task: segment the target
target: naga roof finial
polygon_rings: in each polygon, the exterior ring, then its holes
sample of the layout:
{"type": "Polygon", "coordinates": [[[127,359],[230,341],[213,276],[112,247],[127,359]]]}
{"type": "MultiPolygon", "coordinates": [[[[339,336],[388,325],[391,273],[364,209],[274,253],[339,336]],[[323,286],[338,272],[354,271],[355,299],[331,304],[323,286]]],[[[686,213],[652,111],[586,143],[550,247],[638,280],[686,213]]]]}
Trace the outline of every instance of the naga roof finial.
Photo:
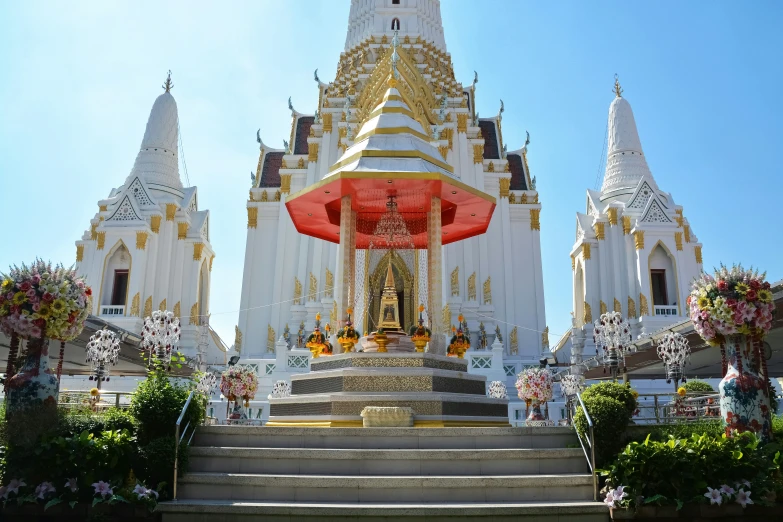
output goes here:
{"type": "Polygon", "coordinates": [[[170,92],[170,91],[173,87],[174,86],[171,80],[171,70],[168,70],[167,78],[166,80],[162,86],[166,93],[170,92]]]}
{"type": "Polygon", "coordinates": [[[619,78],[617,74],[616,75],[615,73],[614,92],[618,98],[623,96],[622,95],[623,90],[621,87],[619,82],[619,78]]]}

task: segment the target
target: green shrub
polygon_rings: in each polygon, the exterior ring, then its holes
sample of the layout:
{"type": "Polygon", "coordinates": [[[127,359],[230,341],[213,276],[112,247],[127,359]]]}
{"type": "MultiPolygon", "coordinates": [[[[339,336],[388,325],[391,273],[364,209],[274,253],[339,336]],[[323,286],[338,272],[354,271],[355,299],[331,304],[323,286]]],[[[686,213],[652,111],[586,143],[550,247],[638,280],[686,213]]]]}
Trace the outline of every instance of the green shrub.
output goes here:
{"type": "MultiPolygon", "coordinates": [[[[705,434],[712,437],[720,437],[725,431],[723,421],[719,417],[712,420],[702,419],[691,421],[665,425],[658,425],[652,426],[649,432],[650,440],[657,441],[666,441],[671,437],[678,439],[691,439],[693,435],[701,435],[705,434]]],[[[639,438],[636,442],[641,442],[645,439],[646,435],[639,438]]]]}
{"type": "Polygon", "coordinates": [[[716,391],[710,384],[704,381],[696,380],[690,380],[682,385],[687,392],[716,393],[716,391]]]}
{"type": "Polygon", "coordinates": [[[753,433],[743,433],[732,438],[693,434],[689,439],[670,438],[665,441],[655,441],[648,437],[643,443],[631,442],[612,462],[610,468],[602,473],[611,487],[624,486],[631,506],[637,504],[641,496],[643,504],[674,505],[680,507],[685,503],[705,503],[706,487],[717,488],[724,484],[734,487],[745,479],[750,482],[755,501],[759,502],[768,493],[777,489],[776,482],[780,472],[777,447],[770,445],[763,447],[753,433]]]}
{"type": "MultiPolygon", "coordinates": [[[[144,445],[155,439],[166,436],[174,437],[175,424],[188,397],[192,385],[176,383],[162,373],[151,372],[147,379],[139,384],[132,398],[129,412],[138,423],[138,433],[139,441],[144,445]]],[[[203,421],[204,413],[203,408],[199,407],[201,401],[196,397],[191,403],[182,422],[182,429],[190,422],[190,426],[197,426],[203,421]]]]}
{"type": "Polygon", "coordinates": [[[128,430],[131,434],[136,434],[136,423],[131,414],[126,410],[115,408],[111,408],[102,412],[96,413],[87,408],[70,409],[60,410],[59,414],[57,434],[64,437],[74,436],[86,431],[96,436],[105,431],[128,430]]]}
{"type": "Polygon", "coordinates": [[[637,407],[636,399],[633,394],[633,390],[630,386],[609,381],[606,381],[589,386],[581,395],[585,401],[590,398],[600,396],[612,398],[622,403],[628,412],[628,418],[630,419],[637,407]]]}
{"type": "MultiPolygon", "coordinates": [[[[148,487],[156,488],[161,495],[170,495],[172,486],[175,446],[174,435],[154,439],[140,450],[140,471],[148,487]]],[[[178,467],[180,476],[188,467],[188,445],[181,444],[179,452],[178,467]]]]}
{"type": "Polygon", "coordinates": [[[779,442],[783,439],[783,415],[772,415],[772,429],[773,439],[779,442]]]}
{"type": "MultiPolygon", "coordinates": [[[[612,459],[623,446],[624,434],[631,416],[625,404],[609,396],[594,395],[583,399],[594,426],[596,458],[597,465],[602,466],[604,462],[612,459]]],[[[588,432],[588,425],[582,409],[579,407],[574,418],[574,424],[579,434],[585,437],[588,432]]]]}

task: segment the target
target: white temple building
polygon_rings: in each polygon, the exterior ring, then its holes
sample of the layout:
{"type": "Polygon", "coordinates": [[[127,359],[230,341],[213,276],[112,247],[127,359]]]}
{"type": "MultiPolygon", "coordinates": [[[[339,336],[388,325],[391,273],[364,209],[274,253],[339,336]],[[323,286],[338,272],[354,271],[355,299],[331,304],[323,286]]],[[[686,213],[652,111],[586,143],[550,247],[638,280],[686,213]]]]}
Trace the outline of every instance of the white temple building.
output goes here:
{"type": "MultiPolygon", "coordinates": [[[[299,113],[291,103],[291,131],[282,148],[272,148],[257,135],[260,150],[247,203],[247,240],[239,318],[235,344],[245,361],[258,365],[264,391],[270,389],[274,381],[308,370],[307,352],[298,340],[312,331],[317,313],[336,330],[345,319],[346,310],[337,301],[342,273],[338,259],[338,237],[320,239],[297,233],[285,203],[292,196],[319,189],[333,170],[353,161],[346,152],[352,146],[366,157],[395,156],[370,167],[376,171],[397,170],[391,163],[417,157],[424,171],[444,170],[468,188],[494,196],[496,206],[485,234],[463,240],[443,234],[441,286],[443,304],[432,310],[427,300],[427,250],[420,248],[383,250],[361,247],[356,252],[353,307],[355,327],[362,333],[376,330],[382,292],[390,260],[398,295],[400,322],[406,330],[417,321],[417,305],[424,304],[427,321],[447,340],[462,314],[471,337],[469,370],[506,380],[510,386],[522,365],[536,364],[548,345],[544,302],[539,219],[541,203],[527,164],[527,146],[508,153],[502,134],[503,102],[496,116],[480,119],[476,111],[477,75],[468,86],[455,80],[451,57],[447,51],[438,0],[365,1],[352,0],[344,52],[340,56],[336,77],[326,84],[317,77],[318,107],[314,114],[299,113]],[[395,98],[386,100],[383,123],[373,123],[392,68],[392,41],[396,32],[398,36],[396,67],[399,77],[395,98]],[[372,137],[403,132],[416,136],[398,139],[394,150],[378,150],[372,137]],[[501,336],[492,355],[497,329],[501,336]]],[[[443,211],[444,226],[454,217],[443,211]]],[[[363,208],[356,211],[360,221],[363,208]]]]}
{"type": "MultiPolygon", "coordinates": [[[[683,207],[677,204],[671,194],[659,188],[647,164],[630,104],[623,96],[618,80],[615,81],[615,98],[609,107],[606,169],[600,191],[587,190],[585,212],[576,214],[576,239],[571,252],[573,275],[573,328],[569,338],[562,339],[561,346],[571,345],[571,359],[579,373],[583,355],[590,356],[593,351],[585,349],[585,344],[592,347],[593,322],[608,311],[621,312],[631,325],[634,338],[650,334],[689,317],[686,302],[692,281],[702,270],[702,247],[683,213],[683,207]]],[[[562,360],[570,352],[566,348],[557,359],[562,360]]]]}
{"type": "Polygon", "coordinates": [[[170,91],[173,86],[170,75],[163,86],[165,92],[154,101],[135,163],[123,184],[111,190],[106,198],[97,202],[98,211],[90,222],[90,227],[77,242],[76,269],[85,276],[94,293],[92,314],[130,332],[140,334],[144,319],[155,310],[171,310],[180,319],[182,331],[179,349],[187,356],[199,362],[225,363],[225,347],[215,336],[199,335],[198,327],[208,319],[211,272],[215,255],[209,240],[209,210],[199,210],[197,186],[184,187],[179,174],[179,122],[176,102],[170,91]]]}

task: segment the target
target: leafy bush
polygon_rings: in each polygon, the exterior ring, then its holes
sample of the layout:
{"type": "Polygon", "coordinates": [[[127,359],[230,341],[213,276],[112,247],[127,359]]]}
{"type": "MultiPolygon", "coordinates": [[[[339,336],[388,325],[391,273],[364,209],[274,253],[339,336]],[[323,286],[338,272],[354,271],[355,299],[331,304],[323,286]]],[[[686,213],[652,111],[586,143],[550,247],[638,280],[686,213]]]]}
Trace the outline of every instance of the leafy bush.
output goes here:
{"type": "Polygon", "coordinates": [[[753,433],[742,433],[732,438],[693,434],[689,439],[670,438],[665,441],[653,441],[650,436],[641,443],[632,442],[613,461],[609,469],[603,472],[610,487],[623,486],[631,506],[638,504],[677,505],[679,509],[684,503],[703,503],[707,501],[704,495],[707,487],[718,488],[725,484],[733,487],[745,480],[750,482],[754,500],[758,503],[770,492],[778,489],[780,470],[778,462],[780,455],[775,445],[762,446],[753,433]]]}
{"type": "Polygon", "coordinates": [[[772,429],[773,439],[780,442],[783,438],[783,415],[772,415],[772,429]]]}
{"type": "Polygon", "coordinates": [[[586,401],[591,398],[599,396],[612,398],[622,403],[628,412],[628,418],[630,419],[637,407],[636,399],[630,386],[609,381],[605,381],[590,386],[581,394],[582,398],[586,401]]]}
{"type": "MultiPolygon", "coordinates": [[[[666,441],[671,437],[678,439],[691,439],[693,435],[701,435],[705,434],[712,437],[720,437],[725,431],[723,421],[719,418],[712,420],[703,419],[673,424],[652,426],[649,431],[650,440],[655,441],[666,441]]],[[[644,436],[635,442],[642,442],[646,436],[644,436]]]]}
{"type": "Polygon", "coordinates": [[[687,392],[716,393],[716,391],[710,384],[704,381],[696,380],[690,380],[682,385],[687,392]]]}
{"type": "MultiPolygon", "coordinates": [[[[146,444],[155,439],[166,436],[174,437],[175,423],[178,418],[191,390],[191,386],[173,382],[165,374],[158,372],[151,372],[147,379],[139,384],[132,398],[129,413],[138,421],[138,437],[141,444],[146,444]]],[[[182,422],[183,429],[189,422],[191,426],[197,426],[203,421],[204,413],[203,408],[198,407],[200,400],[193,400],[182,422]]]]}
{"type": "MultiPolygon", "coordinates": [[[[140,469],[146,483],[156,487],[162,496],[170,494],[173,476],[175,445],[174,435],[155,439],[140,449],[140,469]]],[[[181,444],[179,452],[178,467],[181,475],[188,467],[188,445],[181,444]]]]}
{"type": "MultiPolygon", "coordinates": [[[[594,426],[596,457],[597,465],[601,465],[608,460],[612,459],[623,446],[624,433],[631,416],[625,404],[609,396],[593,395],[583,400],[594,426]]],[[[574,425],[581,436],[586,437],[589,430],[586,418],[581,408],[579,408],[574,418],[574,425]]]]}

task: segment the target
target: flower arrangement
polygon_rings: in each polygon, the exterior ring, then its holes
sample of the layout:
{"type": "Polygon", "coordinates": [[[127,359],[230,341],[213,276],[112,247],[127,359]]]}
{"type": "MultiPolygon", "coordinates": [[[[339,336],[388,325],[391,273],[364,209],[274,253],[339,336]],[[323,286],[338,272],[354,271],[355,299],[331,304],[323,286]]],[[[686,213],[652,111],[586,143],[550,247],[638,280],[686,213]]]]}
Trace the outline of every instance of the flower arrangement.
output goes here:
{"type": "Polygon", "coordinates": [[[413,340],[417,340],[414,338],[425,338],[425,336],[428,341],[431,335],[431,330],[424,325],[422,314],[424,310],[424,305],[420,305],[418,309],[419,311],[419,319],[417,325],[412,325],[409,330],[409,334],[413,340]]]}
{"type": "Polygon", "coordinates": [[[687,299],[691,319],[699,335],[712,345],[716,346],[724,344],[727,336],[741,334],[757,339],[762,339],[770,330],[775,309],[769,282],[765,282],[765,275],[752,270],[746,270],[740,265],[734,265],[730,270],[723,266],[712,275],[704,274],[693,282],[691,293],[687,299]]]}
{"type": "Polygon", "coordinates": [[[735,489],[727,484],[723,484],[720,488],[713,488],[707,487],[707,492],[703,495],[710,501],[710,505],[719,505],[733,501],[745,508],[750,504],[754,504],[750,497],[751,493],[749,481],[743,479],[741,482],[735,483],[735,489]]]}
{"type": "Polygon", "coordinates": [[[320,321],[321,317],[320,313],[316,313],[316,321],[314,330],[307,338],[306,346],[313,354],[313,358],[317,358],[322,354],[332,354],[332,348],[327,339],[330,329],[330,325],[325,325],[326,335],[320,331],[320,321]]]}
{"type": "Polygon", "coordinates": [[[231,401],[235,401],[239,398],[244,399],[245,405],[248,406],[250,400],[254,398],[258,388],[258,379],[255,371],[251,366],[238,365],[230,367],[221,374],[221,378],[220,389],[221,393],[231,401]]]}
{"type": "Polygon", "coordinates": [[[30,266],[12,267],[9,273],[0,275],[0,329],[10,337],[14,333],[23,338],[37,338],[46,337],[63,341],[70,341],[80,334],[91,307],[92,291],[76,273],[74,269],[56,265],[37,259],[30,266]]]}
{"type": "Polygon", "coordinates": [[[552,400],[553,395],[552,374],[548,369],[542,368],[528,368],[519,373],[517,377],[516,386],[519,398],[527,402],[531,401],[540,403],[544,403],[552,400]]]}
{"type": "Polygon", "coordinates": [[[339,329],[337,333],[337,339],[340,344],[351,344],[355,345],[358,341],[360,336],[353,326],[353,324],[351,320],[352,308],[347,309],[348,318],[346,322],[344,327],[339,329]]]}
{"type": "Polygon", "coordinates": [[[501,381],[492,381],[489,386],[487,396],[491,398],[502,399],[508,399],[507,386],[501,381]]]}

